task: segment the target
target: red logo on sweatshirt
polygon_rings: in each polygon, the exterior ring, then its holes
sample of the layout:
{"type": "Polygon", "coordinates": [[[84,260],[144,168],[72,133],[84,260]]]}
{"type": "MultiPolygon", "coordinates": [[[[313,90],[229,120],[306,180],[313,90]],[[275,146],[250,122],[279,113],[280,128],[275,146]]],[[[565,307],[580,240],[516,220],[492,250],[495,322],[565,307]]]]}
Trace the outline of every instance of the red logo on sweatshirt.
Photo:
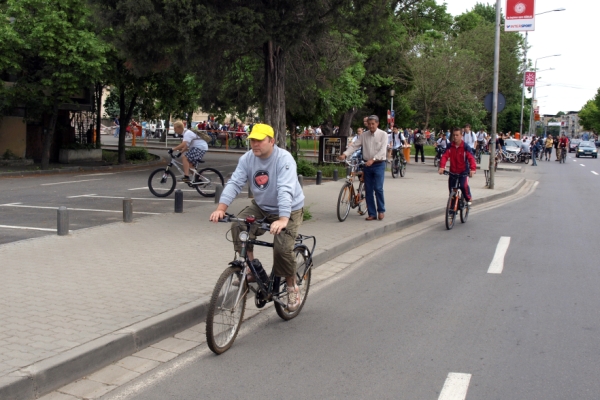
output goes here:
{"type": "Polygon", "coordinates": [[[265,171],[261,170],[261,171],[256,172],[254,176],[254,181],[255,187],[265,191],[269,184],[269,175],[267,171],[265,171]]]}

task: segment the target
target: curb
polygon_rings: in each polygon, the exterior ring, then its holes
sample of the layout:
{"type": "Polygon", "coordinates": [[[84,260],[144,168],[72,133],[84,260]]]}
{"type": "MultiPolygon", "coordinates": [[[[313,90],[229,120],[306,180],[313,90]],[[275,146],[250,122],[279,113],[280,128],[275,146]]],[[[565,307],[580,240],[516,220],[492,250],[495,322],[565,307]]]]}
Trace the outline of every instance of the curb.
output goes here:
{"type": "MultiPolygon", "coordinates": [[[[206,296],[94,340],[63,353],[35,363],[5,377],[0,377],[0,399],[29,400],[37,398],[96,371],[108,365],[201,322],[205,319],[210,296],[206,296]]],[[[439,207],[398,221],[394,221],[348,238],[314,256],[314,263],[318,265],[325,263],[353,248],[385,235],[437,217],[444,211],[446,207],[439,207]]],[[[494,194],[484,198],[474,199],[473,204],[482,204],[510,196],[518,192],[525,185],[526,180],[522,178],[509,189],[503,192],[494,194]]]]}
{"type": "Polygon", "coordinates": [[[49,175],[90,171],[116,170],[114,171],[134,169],[141,167],[151,166],[161,164],[165,162],[165,158],[159,155],[159,159],[145,163],[135,164],[129,164],[101,166],[84,166],[70,167],[59,169],[43,170],[27,171],[23,171],[0,173],[0,178],[17,177],[39,175],[49,175]]]}

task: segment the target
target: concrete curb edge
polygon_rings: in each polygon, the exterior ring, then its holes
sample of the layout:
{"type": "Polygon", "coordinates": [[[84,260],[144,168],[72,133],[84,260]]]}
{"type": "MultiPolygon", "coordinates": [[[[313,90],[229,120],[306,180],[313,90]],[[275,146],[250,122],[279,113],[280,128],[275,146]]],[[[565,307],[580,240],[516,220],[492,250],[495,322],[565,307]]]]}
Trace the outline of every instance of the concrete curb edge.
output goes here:
{"type": "MultiPolygon", "coordinates": [[[[29,400],[37,398],[85,376],[108,365],[201,322],[205,319],[210,297],[206,296],[94,340],[63,353],[38,362],[0,379],[0,399],[29,400]]],[[[325,263],[353,248],[385,235],[431,219],[442,214],[445,208],[440,207],[398,221],[394,221],[351,237],[314,256],[314,264],[319,265],[325,263]]],[[[526,184],[526,179],[521,179],[508,190],[482,198],[474,199],[473,204],[482,204],[510,196],[518,192],[526,184]]]]}

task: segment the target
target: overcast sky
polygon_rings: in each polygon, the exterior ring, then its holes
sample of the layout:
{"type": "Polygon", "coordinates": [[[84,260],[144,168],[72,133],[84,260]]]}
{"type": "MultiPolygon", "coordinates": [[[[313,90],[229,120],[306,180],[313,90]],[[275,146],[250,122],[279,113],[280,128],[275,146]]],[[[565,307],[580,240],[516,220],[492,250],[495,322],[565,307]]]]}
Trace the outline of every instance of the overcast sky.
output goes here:
{"type": "MultiPolygon", "coordinates": [[[[560,111],[579,111],[587,101],[595,96],[600,85],[600,57],[597,38],[599,30],[598,17],[600,13],[600,1],[592,0],[536,0],[536,13],[562,8],[566,11],[547,13],[536,17],[536,30],[528,34],[530,49],[527,56],[535,63],[536,58],[557,54],[562,56],[543,59],[537,62],[538,71],[549,68],[555,69],[538,73],[538,88],[536,92],[541,114],[555,114],[560,111]]],[[[475,0],[446,0],[448,12],[453,15],[458,15],[470,9],[479,1],[475,0]]],[[[496,4],[492,1],[480,0],[481,3],[496,4]]],[[[506,7],[506,0],[502,0],[502,7],[506,7]]],[[[442,4],[443,0],[436,0],[442,4]]]]}

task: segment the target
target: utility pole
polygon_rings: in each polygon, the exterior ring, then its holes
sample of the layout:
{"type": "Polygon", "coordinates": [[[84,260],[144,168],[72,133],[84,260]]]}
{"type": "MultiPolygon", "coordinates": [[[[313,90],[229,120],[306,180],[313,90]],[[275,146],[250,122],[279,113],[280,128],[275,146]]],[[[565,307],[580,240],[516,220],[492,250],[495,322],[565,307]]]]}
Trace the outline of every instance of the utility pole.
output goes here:
{"type": "Polygon", "coordinates": [[[501,15],[501,0],[496,0],[496,15],[495,38],[494,65],[493,92],[492,124],[490,155],[490,164],[489,168],[490,174],[490,178],[489,189],[494,189],[494,181],[495,177],[494,164],[496,146],[497,130],[498,102],[499,67],[500,59],[500,37],[501,15]]]}
{"type": "Polygon", "coordinates": [[[519,131],[522,136],[523,134],[523,129],[524,109],[525,87],[525,73],[527,69],[527,65],[528,35],[528,31],[526,31],[525,42],[524,52],[523,71],[522,94],[521,114],[520,121],[520,127],[519,131]]]}

